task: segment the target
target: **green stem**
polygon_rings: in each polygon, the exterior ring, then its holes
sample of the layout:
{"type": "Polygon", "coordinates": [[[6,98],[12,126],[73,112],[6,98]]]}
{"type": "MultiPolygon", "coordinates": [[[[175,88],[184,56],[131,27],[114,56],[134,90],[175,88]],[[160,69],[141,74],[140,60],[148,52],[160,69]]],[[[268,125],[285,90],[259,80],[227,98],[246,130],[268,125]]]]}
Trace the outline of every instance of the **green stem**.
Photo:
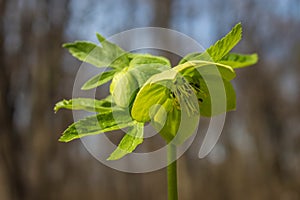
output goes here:
{"type": "Polygon", "coordinates": [[[167,167],[167,173],[168,191],[168,200],[178,200],[177,183],[177,170],[176,151],[176,146],[172,144],[168,144],[167,147],[167,156],[169,165],[167,167]]]}

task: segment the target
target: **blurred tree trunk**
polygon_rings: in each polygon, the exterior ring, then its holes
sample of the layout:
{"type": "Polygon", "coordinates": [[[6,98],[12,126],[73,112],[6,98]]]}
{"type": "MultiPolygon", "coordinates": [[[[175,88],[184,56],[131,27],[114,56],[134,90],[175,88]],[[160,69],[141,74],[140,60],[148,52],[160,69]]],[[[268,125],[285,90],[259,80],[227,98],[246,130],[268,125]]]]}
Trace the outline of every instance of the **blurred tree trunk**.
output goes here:
{"type": "Polygon", "coordinates": [[[35,39],[32,43],[36,56],[36,60],[31,67],[32,78],[30,82],[31,92],[31,101],[32,105],[30,129],[29,137],[27,142],[29,154],[35,157],[29,165],[29,172],[31,183],[31,195],[28,199],[55,199],[55,191],[59,191],[59,188],[64,186],[54,183],[51,168],[51,162],[56,159],[58,142],[56,141],[57,137],[53,137],[54,132],[59,132],[55,128],[54,118],[49,116],[53,115],[53,107],[56,100],[55,97],[59,90],[58,84],[61,73],[63,50],[61,46],[64,40],[64,29],[66,25],[68,10],[66,9],[68,5],[68,0],[53,0],[51,1],[37,1],[38,7],[39,8],[36,12],[35,21],[38,18],[46,23],[41,25],[40,29],[35,32],[35,39]]]}
{"type": "Polygon", "coordinates": [[[54,99],[55,95],[58,91],[57,84],[60,77],[61,64],[63,54],[61,45],[64,40],[64,28],[66,24],[68,11],[67,9],[68,0],[37,1],[31,2],[33,4],[22,4],[17,0],[10,1],[0,1],[0,14],[1,18],[0,37],[0,117],[1,126],[0,141],[1,164],[7,179],[3,180],[8,186],[9,190],[7,195],[9,199],[56,199],[52,197],[61,186],[50,183],[53,179],[49,165],[55,157],[57,146],[52,140],[56,140],[52,133],[56,132],[55,127],[52,108],[56,100],[54,99]],[[18,34],[20,41],[17,51],[9,54],[6,53],[4,41],[9,34],[18,34]],[[18,127],[19,119],[18,113],[24,112],[29,109],[29,113],[26,114],[29,121],[29,124],[22,128],[18,127]],[[8,20],[16,20],[7,22],[17,27],[18,33],[11,33],[10,30],[5,30],[5,19],[12,12],[16,14],[8,20]],[[28,100],[21,107],[17,105],[22,94],[28,100]]]}
{"type": "Polygon", "coordinates": [[[22,199],[25,193],[25,186],[23,178],[21,174],[20,166],[20,158],[21,146],[20,139],[14,127],[13,122],[14,109],[13,101],[11,93],[11,76],[12,74],[10,68],[7,64],[5,49],[5,43],[4,45],[5,37],[4,20],[6,5],[6,1],[2,0],[0,3],[0,20],[1,18],[0,27],[0,126],[1,124],[0,140],[1,166],[5,173],[5,178],[2,182],[6,182],[8,190],[6,196],[11,199],[22,199]]]}
{"type": "Polygon", "coordinates": [[[172,4],[172,0],[162,0],[164,1],[158,0],[153,0],[153,9],[155,14],[152,22],[151,23],[152,26],[167,28],[169,28],[169,27],[171,20],[172,4]]]}

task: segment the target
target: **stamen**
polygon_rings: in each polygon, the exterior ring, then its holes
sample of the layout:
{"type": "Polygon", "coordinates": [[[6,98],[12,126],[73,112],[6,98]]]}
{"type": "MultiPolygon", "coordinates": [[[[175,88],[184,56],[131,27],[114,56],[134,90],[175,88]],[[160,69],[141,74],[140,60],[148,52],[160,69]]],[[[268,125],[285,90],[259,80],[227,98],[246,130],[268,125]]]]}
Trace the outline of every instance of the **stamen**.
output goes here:
{"type": "Polygon", "coordinates": [[[176,98],[176,102],[182,106],[184,106],[186,111],[189,116],[196,114],[198,114],[198,111],[197,104],[191,101],[192,97],[192,95],[194,92],[193,88],[188,82],[183,79],[178,79],[174,82],[175,88],[174,92],[171,93],[174,94],[176,98]]]}

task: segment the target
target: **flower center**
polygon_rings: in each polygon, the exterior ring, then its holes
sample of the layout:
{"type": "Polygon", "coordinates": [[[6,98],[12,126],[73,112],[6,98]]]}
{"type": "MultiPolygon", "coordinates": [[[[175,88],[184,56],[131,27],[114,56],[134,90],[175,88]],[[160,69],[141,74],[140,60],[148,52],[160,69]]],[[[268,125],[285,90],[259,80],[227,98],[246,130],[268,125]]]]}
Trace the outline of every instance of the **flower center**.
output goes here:
{"type": "Polygon", "coordinates": [[[199,113],[198,104],[198,102],[194,100],[193,95],[195,95],[193,87],[183,78],[177,78],[174,82],[174,88],[171,92],[171,97],[175,99],[175,103],[178,108],[182,108],[187,112],[188,116],[194,115],[199,113]]]}

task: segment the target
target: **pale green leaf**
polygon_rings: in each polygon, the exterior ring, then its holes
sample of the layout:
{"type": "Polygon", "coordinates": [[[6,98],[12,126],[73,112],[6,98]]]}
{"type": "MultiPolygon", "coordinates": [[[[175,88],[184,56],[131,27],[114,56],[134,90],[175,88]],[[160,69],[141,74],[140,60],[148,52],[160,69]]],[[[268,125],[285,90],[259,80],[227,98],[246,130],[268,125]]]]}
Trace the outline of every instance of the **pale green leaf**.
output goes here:
{"type": "Polygon", "coordinates": [[[207,52],[214,61],[216,62],[220,60],[231,51],[236,44],[241,40],[242,36],[242,27],[241,23],[237,23],[233,28],[227,35],[220,40],[219,40],[213,45],[206,50],[207,52]]]}
{"type": "Polygon", "coordinates": [[[171,65],[168,59],[158,56],[154,56],[146,54],[142,54],[136,56],[131,60],[129,68],[129,72],[134,76],[139,85],[139,87],[143,86],[146,81],[152,76],[159,73],[169,69],[171,69],[171,65]]]}
{"type": "Polygon", "coordinates": [[[91,112],[98,112],[100,113],[107,112],[111,111],[111,102],[106,99],[100,100],[93,99],[87,98],[74,98],[76,99],[64,100],[63,100],[57,103],[56,104],[54,108],[55,112],[63,108],[73,110],[83,110],[91,112]]]}
{"type": "Polygon", "coordinates": [[[97,38],[100,43],[102,43],[106,41],[106,38],[99,33],[96,33],[97,38]]]}
{"type": "Polygon", "coordinates": [[[123,69],[123,68],[128,66],[129,65],[130,57],[130,53],[123,50],[122,48],[115,44],[110,42],[104,38],[101,34],[97,33],[96,34],[98,40],[101,44],[104,50],[107,57],[115,58],[113,63],[111,64],[116,68],[123,69]]]}
{"type": "Polygon", "coordinates": [[[135,123],[134,126],[130,127],[129,128],[128,132],[125,135],[120,142],[117,148],[110,156],[107,160],[116,160],[121,158],[130,153],[134,151],[137,146],[143,142],[144,124],[142,123],[135,123]]]}
{"type": "Polygon", "coordinates": [[[132,74],[132,75],[135,79],[138,84],[139,87],[142,87],[149,79],[151,77],[156,74],[158,74],[166,70],[170,69],[170,67],[158,65],[159,64],[143,64],[145,65],[140,65],[130,69],[128,72],[128,73],[132,74]]]}
{"type": "Polygon", "coordinates": [[[67,48],[72,55],[81,61],[89,63],[97,67],[105,67],[110,66],[114,68],[122,68],[129,65],[129,60],[126,55],[128,53],[126,52],[116,45],[108,42],[106,40],[101,43],[103,47],[97,46],[97,45],[90,42],[84,41],[76,41],[73,43],[67,43],[62,46],[66,48],[67,48]]]}
{"type": "Polygon", "coordinates": [[[106,56],[101,47],[100,47],[95,44],[89,42],[83,41],[76,41],[73,43],[67,43],[63,45],[63,47],[67,48],[72,55],[81,61],[89,63],[97,67],[105,67],[110,65],[116,58],[112,59],[111,58],[106,56]]]}
{"type": "Polygon", "coordinates": [[[95,88],[104,84],[113,79],[113,76],[116,74],[117,70],[111,70],[99,74],[95,76],[90,79],[83,85],[81,89],[84,90],[88,90],[94,88],[95,88]]]}
{"type": "Polygon", "coordinates": [[[258,59],[258,58],[257,54],[245,54],[229,53],[220,60],[220,63],[231,66],[233,68],[240,68],[249,66],[257,63],[258,59]]]}
{"type": "Polygon", "coordinates": [[[67,142],[83,137],[91,135],[94,135],[110,131],[117,130],[130,126],[132,126],[134,123],[129,115],[129,113],[125,111],[119,110],[116,111],[103,113],[87,117],[74,123],[67,128],[63,133],[59,140],[59,141],[63,142],[67,142]]]}
{"type": "Polygon", "coordinates": [[[218,62],[219,61],[232,50],[241,39],[242,37],[242,28],[241,23],[237,23],[233,28],[227,35],[220,40],[219,40],[213,45],[208,48],[205,52],[201,53],[193,53],[189,54],[182,59],[179,64],[182,64],[188,61],[197,60],[201,60],[218,62]]]}
{"type": "Polygon", "coordinates": [[[133,57],[133,58],[130,62],[130,67],[134,67],[142,65],[155,64],[162,66],[167,66],[171,67],[170,61],[167,58],[159,56],[155,56],[148,54],[138,54],[133,57]]]}

